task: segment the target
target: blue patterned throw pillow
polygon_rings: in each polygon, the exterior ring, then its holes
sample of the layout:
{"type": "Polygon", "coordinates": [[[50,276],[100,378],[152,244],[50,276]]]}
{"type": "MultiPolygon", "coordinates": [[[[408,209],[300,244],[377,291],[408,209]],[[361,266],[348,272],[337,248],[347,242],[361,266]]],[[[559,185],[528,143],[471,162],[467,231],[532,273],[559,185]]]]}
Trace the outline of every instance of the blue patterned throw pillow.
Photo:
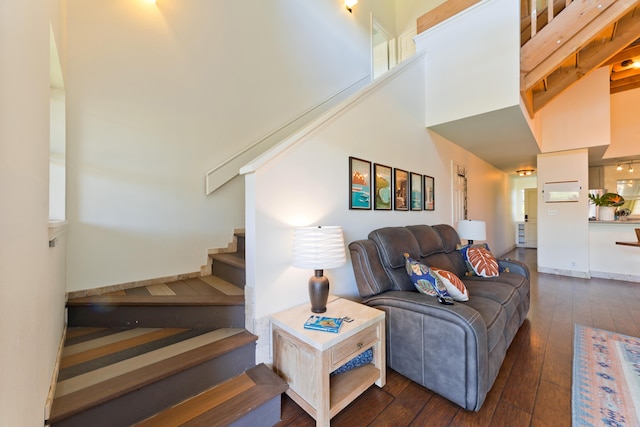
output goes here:
{"type": "Polygon", "coordinates": [[[331,375],[337,375],[359,367],[364,366],[373,362],[373,350],[370,348],[359,355],[355,357],[341,366],[331,373],[331,375]]]}
{"type": "Polygon", "coordinates": [[[405,265],[407,273],[408,274],[417,290],[422,293],[431,296],[451,297],[450,296],[445,286],[435,273],[427,266],[411,258],[408,253],[405,253],[405,265]]]}

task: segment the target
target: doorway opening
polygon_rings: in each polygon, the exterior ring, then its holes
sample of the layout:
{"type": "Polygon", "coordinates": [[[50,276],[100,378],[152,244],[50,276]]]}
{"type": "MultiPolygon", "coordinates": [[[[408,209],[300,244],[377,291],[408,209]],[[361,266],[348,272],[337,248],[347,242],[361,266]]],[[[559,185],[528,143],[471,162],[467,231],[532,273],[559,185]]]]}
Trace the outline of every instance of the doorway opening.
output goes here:
{"type": "Polygon", "coordinates": [[[371,38],[372,60],[372,69],[371,71],[372,79],[375,79],[385,73],[396,65],[397,61],[396,50],[396,41],[372,16],[371,21],[371,38]]]}

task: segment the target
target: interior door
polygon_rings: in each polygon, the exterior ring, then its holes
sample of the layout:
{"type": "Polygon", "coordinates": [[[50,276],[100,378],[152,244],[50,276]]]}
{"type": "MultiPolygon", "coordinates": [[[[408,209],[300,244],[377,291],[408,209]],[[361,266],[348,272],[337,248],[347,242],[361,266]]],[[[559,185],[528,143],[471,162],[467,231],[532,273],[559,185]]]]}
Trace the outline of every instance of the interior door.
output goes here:
{"type": "Polygon", "coordinates": [[[524,202],[525,224],[525,248],[537,248],[537,214],[538,196],[536,188],[524,189],[525,195],[524,202]]]}
{"type": "Polygon", "coordinates": [[[373,47],[373,73],[374,79],[385,73],[385,72],[389,70],[389,56],[388,45],[387,41],[384,41],[379,44],[373,47]]]}

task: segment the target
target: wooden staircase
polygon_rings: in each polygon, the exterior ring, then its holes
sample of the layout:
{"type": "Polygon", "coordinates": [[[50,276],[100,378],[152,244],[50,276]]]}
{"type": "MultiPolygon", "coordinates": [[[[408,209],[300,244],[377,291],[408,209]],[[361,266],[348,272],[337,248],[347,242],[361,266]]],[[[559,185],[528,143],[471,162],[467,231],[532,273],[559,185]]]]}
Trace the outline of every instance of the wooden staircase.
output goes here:
{"type": "Polygon", "coordinates": [[[130,289],[94,296],[68,300],[68,325],[53,402],[46,424],[53,426],[230,426],[272,426],[280,420],[280,397],[287,387],[286,383],[263,364],[255,365],[255,343],[258,338],[244,329],[244,234],[236,233],[238,252],[212,255],[212,275],[130,289]]]}

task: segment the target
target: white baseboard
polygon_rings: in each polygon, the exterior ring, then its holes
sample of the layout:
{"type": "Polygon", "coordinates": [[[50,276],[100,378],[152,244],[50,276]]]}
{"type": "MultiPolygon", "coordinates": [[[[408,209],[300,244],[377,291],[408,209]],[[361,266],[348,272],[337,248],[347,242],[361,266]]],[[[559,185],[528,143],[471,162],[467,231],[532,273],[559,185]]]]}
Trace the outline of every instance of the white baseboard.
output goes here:
{"type": "Polygon", "coordinates": [[[51,412],[52,404],[54,399],[59,371],[64,345],[66,339],[67,327],[66,322],[63,329],[63,330],[53,371],[49,391],[45,402],[44,415],[44,420],[49,420],[51,412]]]}
{"type": "Polygon", "coordinates": [[[640,276],[636,275],[619,274],[615,273],[603,272],[591,271],[591,277],[623,281],[634,282],[640,283],[640,276]]]}
{"type": "Polygon", "coordinates": [[[590,279],[591,277],[590,273],[588,272],[579,271],[563,269],[558,269],[542,267],[538,267],[538,272],[543,273],[559,275],[573,277],[577,278],[590,279]]]}

